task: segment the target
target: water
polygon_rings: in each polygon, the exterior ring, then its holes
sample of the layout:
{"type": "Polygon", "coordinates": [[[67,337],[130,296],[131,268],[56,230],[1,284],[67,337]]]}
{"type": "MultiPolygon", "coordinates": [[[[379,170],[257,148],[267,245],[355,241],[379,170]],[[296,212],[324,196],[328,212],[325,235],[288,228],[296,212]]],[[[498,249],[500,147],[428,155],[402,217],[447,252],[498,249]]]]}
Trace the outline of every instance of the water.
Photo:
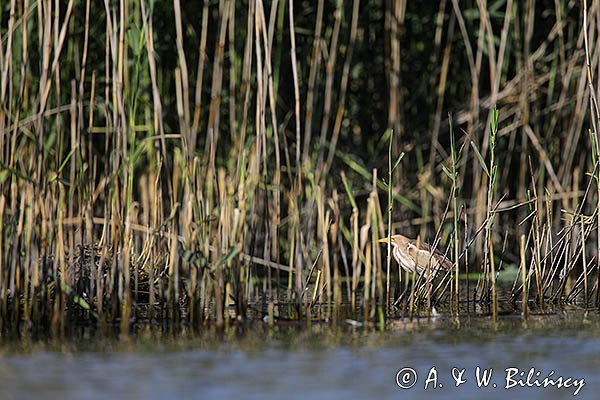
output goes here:
{"type": "Polygon", "coordinates": [[[44,398],[49,399],[123,399],[216,398],[273,399],[458,398],[467,399],[490,398],[572,398],[577,386],[559,388],[515,387],[506,389],[506,368],[517,368],[526,375],[534,367],[540,381],[553,371],[552,379],[572,377],[586,382],[575,398],[597,398],[600,387],[600,314],[571,311],[545,315],[533,315],[526,324],[517,316],[503,316],[494,327],[489,317],[472,317],[408,320],[397,320],[384,332],[341,324],[314,324],[310,326],[279,326],[270,330],[260,323],[219,334],[211,331],[201,335],[173,336],[142,333],[125,341],[84,337],[72,340],[52,341],[0,341],[0,399],[44,398]],[[396,382],[397,371],[412,367],[418,376],[417,383],[410,389],[401,389],[396,382]],[[475,376],[477,366],[483,369],[494,369],[488,387],[478,387],[475,376]],[[454,367],[464,370],[465,383],[455,387],[452,371],[454,367]],[[423,389],[428,374],[431,379],[428,390],[423,389]],[[433,378],[433,366],[437,374],[437,382],[433,378]]]}

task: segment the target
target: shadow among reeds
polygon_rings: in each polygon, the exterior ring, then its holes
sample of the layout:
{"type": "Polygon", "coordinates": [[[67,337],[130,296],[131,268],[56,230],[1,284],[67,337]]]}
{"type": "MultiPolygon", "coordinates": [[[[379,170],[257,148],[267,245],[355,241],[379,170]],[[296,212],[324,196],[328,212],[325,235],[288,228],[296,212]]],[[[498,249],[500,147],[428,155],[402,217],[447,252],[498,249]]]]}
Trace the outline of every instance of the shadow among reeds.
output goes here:
{"type": "Polygon", "coordinates": [[[115,2],[22,0],[2,4],[0,23],[0,332],[33,326],[58,332],[73,324],[117,323],[123,333],[140,321],[200,326],[238,320],[331,320],[348,308],[353,319],[384,326],[389,318],[467,312],[497,314],[507,304],[527,318],[528,308],[573,304],[586,308],[599,306],[599,157],[597,91],[599,2],[556,1],[552,8],[507,0],[486,8],[485,3],[451,0],[419,7],[402,0],[300,3],[289,1],[158,2],[141,0],[115,2]],[[453,269],[432,279],[405,273],[377,241],[396,231],[430,244],[453,262],[453,269]],[[499,285],[508,279],[513,285],[499,294],[499,285]]]}

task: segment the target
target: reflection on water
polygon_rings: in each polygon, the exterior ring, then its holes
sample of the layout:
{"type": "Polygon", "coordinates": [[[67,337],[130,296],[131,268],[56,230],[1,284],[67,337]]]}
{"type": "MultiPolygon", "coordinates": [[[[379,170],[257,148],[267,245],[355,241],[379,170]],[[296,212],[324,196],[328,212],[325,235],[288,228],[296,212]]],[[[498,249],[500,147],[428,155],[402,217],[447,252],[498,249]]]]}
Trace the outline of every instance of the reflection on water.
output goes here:
{"type": "Polygon", "coordinates": [[[576,398],[595,398],[600,388],[600,317],[597,312],[585,315],[581,312],[571,312],[531,317],[526,327],[520,317],[501,317],[495,325],[486,317],[397,320],[384,332],[352,327],[345,325],[313,324],[309,326],[275,326],[272,330],[263,324],[233,329],[221,334],[212,331],[199,335],[170,335],[143,332],[130,339],[113,340],[84,337],[73,340],[34,342],[28,340],[0,342],[0,399],[16,399],[37,397],[62,399],[129,398],[246,398],[250,399],[305,398],[359,399],[372,398],[490,398],[562,398],[571,397],[576,388],[505,388],[506,368],[519,368],[526,376],[532,366],[541,380],[553,371],[552,377],[585,378],[585,385],[576,398]],[[407,391],[396,385],[396,372],[405,367],[413,368],[418,376],[417,384],[407,391]],[[475,373],[478,366],[483,369],[494,369],[488,388],[477,388],[475,373]],[[424,382],[434,366],[441,388],[424,390],[424,382]],[[452,368],[466,369],[463,376],[467,381],[457,388],[452,377],[452,368]]]}

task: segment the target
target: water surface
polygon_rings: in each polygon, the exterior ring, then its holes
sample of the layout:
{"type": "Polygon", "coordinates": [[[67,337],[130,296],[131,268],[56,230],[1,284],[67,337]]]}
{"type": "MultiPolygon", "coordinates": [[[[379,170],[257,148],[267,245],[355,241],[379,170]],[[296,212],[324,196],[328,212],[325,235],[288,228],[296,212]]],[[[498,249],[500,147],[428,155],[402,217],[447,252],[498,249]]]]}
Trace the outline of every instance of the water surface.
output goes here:
{"type": "Polygon", "coordinates": [[[585,382],[576,398],[597,398],[600,388],[600,314],[574,311],[532,316],[526,323],[518,316],[503,316],[494,325],[490,317],[439,317],[434,319],[396,320],[383,332],[342,323],[267,327],[260,323],[229,329],[221,334],[211,329],[200,335],[174,335],[143,332],[127,339],[115,340],[86,335],[77,339],[35,341],[24,339],[18,341],[3,339],[0,345],[0,399],[16,399],[40,397],[48,399],[94,399],[117,398],[125,399],[206,398],[280,399],[451,398],[572,398],[577,386],[566,388],[513,387],[506,390],[506,368],[515,368],[526,375],[532,367],[540,382],[553,371],[552,379],[571,377],[585,382]],[[417,383],[411,389],[401,389],[395,380],[400,369],[410,374],[410,367],[417,375],[417,383]],[[475,376],[477,367],[493,371],[488,387],[478,387],[475,376]],[[464,370],[462,377],[466,381],[456,388],[452,369],[464,370]],[[430,381],[427,391],[423,388],[429,375],[430,381]]]}

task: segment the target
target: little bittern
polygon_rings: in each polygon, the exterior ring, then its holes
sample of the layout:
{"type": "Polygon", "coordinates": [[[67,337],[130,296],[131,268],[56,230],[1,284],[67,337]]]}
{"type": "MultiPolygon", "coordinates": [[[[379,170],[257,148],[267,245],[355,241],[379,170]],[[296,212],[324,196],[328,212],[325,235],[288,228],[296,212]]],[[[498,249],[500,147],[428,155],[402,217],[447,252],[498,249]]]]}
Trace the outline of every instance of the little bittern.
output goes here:
{"type": "MultiPolygon", "coordinates": [[[[391,236],[392,254],[395,259],[403,269],[409,272],[415,272],[415,266],[417,274],[420,274],[427,269],[427,264],[430,263],[430,269],[434,276],[441,270],[449,270],[453,267],[450,260],[437,250],[432,250],[428,244],[420,242],[418,248],[416,241],[399,234],[391,236]]],[[[381,243],[388,243],[388,237],[378,240],[381,243]]]]}

